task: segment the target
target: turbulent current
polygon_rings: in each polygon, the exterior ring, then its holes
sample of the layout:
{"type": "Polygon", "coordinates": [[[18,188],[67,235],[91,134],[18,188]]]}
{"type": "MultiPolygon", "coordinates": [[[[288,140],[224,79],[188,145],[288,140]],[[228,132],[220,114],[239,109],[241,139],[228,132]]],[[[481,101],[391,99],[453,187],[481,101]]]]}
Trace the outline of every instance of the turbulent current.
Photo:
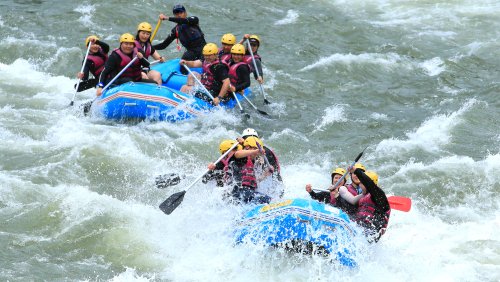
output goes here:
{"type": "MultiPolygon", "coordinates": [[[[312,1],[184,1],[189,14],[198,16],[207,41],[219,44],[222,34],[232,32],[240,39],[244,33],[259,34],[264,68],[264,89],[272,105],[265,105],[254,81],[252,103],[274,116],[267,119],[243,104],[251,119],[244,119],[238,110],[220,111],[193,121],[177,123],[143,121],[130,124],[83,116],[79,105],[95,97],[93,89],[77,94],[74,107],[68,107],[85,52],[84,38],[93,33],[116,49],[121,33],[135,33],[137,24],[146,20],[154,26],[160,12],[170,15],[173,2],[154,0],[123,1],[4,0],[0,2],[0,276],[1,281],[439,281],[500,281],[500,3],[496,1],[395,1],[322,0],[312,1]],[[183,189],[205,170],[207,164],[219,157],[218,145],[221,140],[236,138],[246,127],[254,127],[280,159],[286,198],[309,198],[304,185],[326,189],[332,167],[346,166],[367,146],[362,163],[379,174],[379,184],[387,194],[412,198],[413,204],[411,212],[392,211],[388,230],[378,244],[361,248],[358,268],[347,269],[322,257],[292,254],[262,246],[234,245],[231,231],[242,210],[224,203],[215,185],[198,183],[188,191],[181,206],[168,217],[157,208],[168,196],[183,189]],[[164,189],[155,188],[155,176],[172,172],[185,176],[177,186],[164,189]]],[[[163,40],[174,25],[164,20],[155,41],[163,40]]],[[[159,52],[168,59],[181,57],[174,44],[159,52]]]]}

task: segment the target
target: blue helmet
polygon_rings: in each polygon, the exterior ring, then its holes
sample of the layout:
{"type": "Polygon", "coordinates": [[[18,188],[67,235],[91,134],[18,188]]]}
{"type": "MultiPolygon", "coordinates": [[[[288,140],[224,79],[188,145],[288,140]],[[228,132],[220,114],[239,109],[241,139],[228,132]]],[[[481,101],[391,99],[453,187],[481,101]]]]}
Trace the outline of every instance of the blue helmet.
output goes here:
{"type": "Polygon", "coordinates": [[[180,4],[177,4],[173,6],[173,14],[179,13],[181,12],[185,12],[186,10],[184,6],[180,4]]]}

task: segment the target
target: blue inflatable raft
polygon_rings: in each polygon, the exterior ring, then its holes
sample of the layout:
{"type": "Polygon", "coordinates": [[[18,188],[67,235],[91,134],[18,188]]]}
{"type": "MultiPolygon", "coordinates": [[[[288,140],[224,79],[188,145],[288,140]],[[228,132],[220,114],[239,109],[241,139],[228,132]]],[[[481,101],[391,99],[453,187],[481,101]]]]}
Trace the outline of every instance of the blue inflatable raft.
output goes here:
{"type": "Polygon", "coordinates": [[[248,212],[238,224],[235,233],[236,243],[244,243],[263,244],[275,247],[280,247],[297,252],[321,254],[330,256],[341,264],[350,267],[357,266],[354,258],[355,252],[354,239],[358,233],[355,226],[344,212],[338,209],[313,200],[299,199],[291,199],[280,202],[257,206],[248,212]]]}
{"type": "MultiPolygon", "coordinates": [[[[94,100],[92,112],[100,115],[107,119],[120,120],[142,120],[144,119],[175,122],[194,118],[207,113],[216,107],[205,100],[186,93],[178,91],[187,81],[187,76],[180,73],[179,59],[175,59],[161,64],[155,65],[152,69],[158,70],[162,74],[163,86],[159,86],[151,83],[138,83],[130,82],[114,87],[106,89],[101,96],[94,100]]],[[[220,106],[227,109],[231,109],[238,105],[234,98],[222,103],[221,101],[220,106]]],[[[246,89],[244,95],[248,97],[250,93],[250,89],[246,89]]],[[[237,94],[238,100],[242,102],[243,98],[240,94],[237,94]]],[[[193,71],[201,72],[201,69],[193,69],[193,71]]]]}

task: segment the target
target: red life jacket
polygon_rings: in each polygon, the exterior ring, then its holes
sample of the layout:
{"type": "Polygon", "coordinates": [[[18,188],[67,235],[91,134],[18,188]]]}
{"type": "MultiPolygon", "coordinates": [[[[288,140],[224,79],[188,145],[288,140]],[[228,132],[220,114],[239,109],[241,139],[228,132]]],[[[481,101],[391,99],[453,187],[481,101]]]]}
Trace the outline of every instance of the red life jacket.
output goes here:
{"type": "Polygon", "coordinates": [[[370,194],[368,193],[359,200],[358,205],[358,210],[355,218],[356,222],[365,228],[375,230],[380,233],[380,235],[384,234],[386,229],[388,225],[391,209],[386,212],[380,211],[372,200],[370,194]]]}
{"type": "MultiPolygon", "coordinates": [[[[254,66],[253,62],[252,57],[251,55],[245,55],[243,59],[243,61],[247,63],[250,68],[251,72],[254,72],[254,66]]],[[[254,56],[255,60],[260,60],[261,62],[261,56],[255,53],[254,52],[254,56]]]]}
{"type": "Polygon", "coordinates": [[[232,173],[230,169],[230,162],[233,157],[234,153],[231,153],[220,161],[224,164],[223,170],[224,174],[223,175],[223,183],[227,184],[231,184],[232,182],[232,173]]]}
{"type": "Polygon", "coordinates": [[[241,66],[248,67],[248,64],[244,62],[238,62],[240,63],[235,63],[229,67],[229,71],[228,74],[232,85],[236,85],[239,84],[240,79],[238,77],[237,73],[237,69],[241,66]]]}
{"type": "Polygon", "coordinates": [[[94,66],[94,68],[89,70],[95,78],[98,78],[100,74],[104,68],[105,63],[108,57],[108,55],[103,52],[101,48],[99,48],[98,54],[89,54],[87,58],[89,61],[93,62],[94,66]]]}
{"type": "Polygon", "coordinates": [[[228,64],[230,59],[231,59],[231,54],[229,53],[225,54],[222,54],[220,57],[220,61],[225,63],[228,64]]]}
{"type": "MultiPolygon", "coordinates": [[[[205,60],[202,65],[203,73],[201,77],[201,82],[210,92],[210,90],[214,90],[214,84],[215,84],[219,83],[215,81],[215,76],[212,72],[211,67],[220,63],[225,64],[227,67],[227,64],[220,62],[217,59],[216,61],[209,63],[205,60]]],[[[218,94],[220,93],[215,93],[218,94]]]]}
{"type": "MultiPolygon", "coordinates": [[[[142,79],[142,74],[141,64],[139,60],[136,60],[131,66],[127,68],[123,74],[122,73],[121,77],[129,77],[134,79],[134,81],[138,81],[142,79]]],[[[137,54],[137,50],[135,47],[132,56],[132,58],[121,51],[122,50],[118,48],[113,51],[121,57],[120,72],[137,54]]]]}
{"type": "Polygon", "coordinates": [[[241,169],[241,174],[242,186],[250,188],[254,190],[257,189],[257,181],[255,176],[254,165],[254,164],[251,157],[247,157],[247,161],[242,170],[241,169]]]}
{"type": "Polygon", "coordinates": [[[145,54],[144,57],[147,59],[152,55],[151,52],[152,51],[150,42],[148,40],[145,44],[144,42],[144,48],[139,40],[135,40],[135,45],[137,50],[141,49],[143,50],[145,54]]]}

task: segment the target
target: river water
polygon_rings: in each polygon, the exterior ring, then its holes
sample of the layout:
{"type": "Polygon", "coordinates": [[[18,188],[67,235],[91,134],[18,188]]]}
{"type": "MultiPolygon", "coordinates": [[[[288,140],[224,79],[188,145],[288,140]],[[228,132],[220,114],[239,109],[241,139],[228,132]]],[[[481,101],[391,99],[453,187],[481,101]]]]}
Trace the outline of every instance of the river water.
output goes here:
{"type": "MultiPolygon", "coordinates": [[[[240,38],[245,32],[259,34],[266,81],[264,88],[272,104],[266,107],[256,87],[252,101],[260,108],[273,114],[273,119],[264,118],[243,103],[252,118],[245,120],[238,111],[218,112],[195,121],[174,124],[149,122],[119,123],[82,115],[78,105],[93,98],[92,90],[77,94],[74,107],[67,107],[73,96],[73,85],[85,51],[84,38],[95,33],[115,49],[120,33],[134,32],[138,22],[149,21],[154,27],[159,12],[170,13],[172,3],[158,0],[120,1],[4,0],[0,2],[0,254],[0,280],[5,281],[333,281],[500,281],[500,113],[500,3],[496,1],[384,1],[332,0],[310,1],[185,1],[189,13],[198,16],[207,40],[218,43],[222,34],[232,32],[240,38]],[[414,201],[410,213],[393,211],[387,233],[377,245],[364,248],[357,269],[347,269],[321,258],[290,254],[260,246],[233,245],[231,231],[240,209],[224,205],[216,187],[199,183],[189,190],[181,206],[168,217],[157,208],[172,193],[182,190],[204,171],[207,163],[217,158],[219,140],[237,137],[245,127],[254,127],[280,158],[287,198],[308,198],[303,186],[308,183],[318,188],[327,188],[332,167],[347,165],[367,146],[362,162],[380,175],[380,184],[387,194],[409,197],[414,201]],[[174,171],[186,177],[179,185],[163,190],[155,188],[154,176],[174,171]]],[[[163,21],[157,40],[165,38],[174,24],[163,21]]],[[[180,56],[173,44],[160,54],[172,59],[180,56]]]]}

